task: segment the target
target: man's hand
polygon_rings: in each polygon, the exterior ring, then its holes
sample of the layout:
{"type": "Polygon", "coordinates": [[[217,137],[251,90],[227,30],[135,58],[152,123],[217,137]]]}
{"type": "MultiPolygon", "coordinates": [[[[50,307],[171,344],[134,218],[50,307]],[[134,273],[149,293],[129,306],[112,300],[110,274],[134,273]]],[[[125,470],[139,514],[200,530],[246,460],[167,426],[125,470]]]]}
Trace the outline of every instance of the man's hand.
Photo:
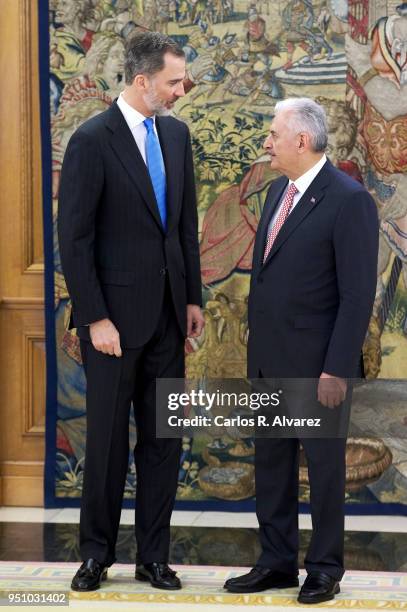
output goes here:
{"type": "Polygon", "coordinates": [[[201,309],[198,305],[187,304],[187,337],[199,337],[202,332],[205,322],[201,309]]]}
{"type": "Polygon", "coordinates": [[[323,405],[332,409],[336,407],[342,403],[346,397],[347,385],[346,380],[323,372],[320,377],[318,388],[318,401],[323,405]]]}
{"type": "Polygon", "coordinates": [[[108,319],[103,319],[90,324],[90,338],[95,349],[104,353],[118,357],[122,357],[122,352],[120,344],[120,337],[118,331],[112,322],[108,319]]]}

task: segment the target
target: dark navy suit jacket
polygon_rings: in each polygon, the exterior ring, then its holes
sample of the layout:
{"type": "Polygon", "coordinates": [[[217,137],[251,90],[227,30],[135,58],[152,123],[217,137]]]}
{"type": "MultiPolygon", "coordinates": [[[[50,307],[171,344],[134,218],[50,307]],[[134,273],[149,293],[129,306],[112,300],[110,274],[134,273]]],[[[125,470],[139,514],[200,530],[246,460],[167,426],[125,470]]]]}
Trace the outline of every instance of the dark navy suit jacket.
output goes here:
{"type": "Polygon", "coordinates": [[[248,376],[256,378],[260,373],[266,377],[303,377],[317,378],[323,372],[345,378],[359,375],[361,351],[373,305],[377,276],[378,238],[378,217],[375,202],[363,186],[336,168],[328,160],[291,213],[277,236],[266,262],[262,263],[268,225],[289,180],[285,177],[278,178],[270,187],[258,228],[254,249],[249,305],[248,376]]]}
{"type": "Polygon", "coordinates": [[[186,334],[186,304],[201,304],[201,287],[196,202],[193,165],[189,131],[184,123],[172,117],[157,117],[157,127],[166,170],[167,188],[168,231],[163,228],[148,171],[131,132],[117,104],[113,104],[108,110],[87,121],[74,133],[67,147],[62,169],[59,197],[58,230],[61,262],[73,308],[72,326],[78,327],[80,338],[89,339],[87,324],[109,317],[119,330],[122,347],[135,348],[146,343],[154,331],[161,312],[167,277],[181,332],[186,334]]]}

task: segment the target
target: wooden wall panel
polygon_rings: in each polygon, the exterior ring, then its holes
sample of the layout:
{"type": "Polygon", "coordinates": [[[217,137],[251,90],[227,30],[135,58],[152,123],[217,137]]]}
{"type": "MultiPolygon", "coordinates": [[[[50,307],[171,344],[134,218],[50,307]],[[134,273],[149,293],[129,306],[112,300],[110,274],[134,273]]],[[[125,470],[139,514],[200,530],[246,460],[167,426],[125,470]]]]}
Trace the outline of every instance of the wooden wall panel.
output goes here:
{"type": "Polygon", "coordinates": [[[38,37],[37,33],[38,25],[36,2],[31,0],[20,0],[20,54],[21,94],[20,116],[21,120],[20,135],[23,161],[21,177],[22,215],[22,271],[27,274],[38,274],[42,276],[44,271],[43,248],[43,225],[41,211],[41,168],[39,152],[37,145],[40,141],[40,131],[38,95],[39,86],[38,77],[38,37]]]}
{"type": "Polygon", "coordinates": [[[43,330],[39,328],[33,328],[23,331],[23,338],[22,355],[24,360],[23,364],[21,380],[23,394],[22,403],[24,414],[22,436],[38,436],[42,437],[45,433],[45,416],[44,412],[45,398],[45,386],[43,383],[43,375],[45,371],[45,339],[43,330]],[[36,384],[38,380],[40,384],[36,384]]]}
{"type": "Polygon", "coordinates": [[[2,349],[0,353],[0,505],[43,505],[44,427],[45,423],[45,343],[43,280],[44,265],[43,254],[40,130],[39,109],[37,0],[1,0],[0,41],[0,67],[3,94],[0,98],[0,224],[0,338],[2,349]]]}

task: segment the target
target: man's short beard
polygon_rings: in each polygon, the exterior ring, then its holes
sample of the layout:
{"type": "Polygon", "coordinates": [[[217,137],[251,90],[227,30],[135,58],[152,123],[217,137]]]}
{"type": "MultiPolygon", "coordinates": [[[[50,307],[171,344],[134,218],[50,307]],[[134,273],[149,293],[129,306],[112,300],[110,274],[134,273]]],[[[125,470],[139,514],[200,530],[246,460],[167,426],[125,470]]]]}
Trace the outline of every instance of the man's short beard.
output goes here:
{"type": "Polygon", "coordinates": [[[157,115],[162,116],[170,115],[172,111],[166,107],[156,94],[153,88],[150,92],[144,94],[143,99],[148,109],[153,113],[157,115]]]}

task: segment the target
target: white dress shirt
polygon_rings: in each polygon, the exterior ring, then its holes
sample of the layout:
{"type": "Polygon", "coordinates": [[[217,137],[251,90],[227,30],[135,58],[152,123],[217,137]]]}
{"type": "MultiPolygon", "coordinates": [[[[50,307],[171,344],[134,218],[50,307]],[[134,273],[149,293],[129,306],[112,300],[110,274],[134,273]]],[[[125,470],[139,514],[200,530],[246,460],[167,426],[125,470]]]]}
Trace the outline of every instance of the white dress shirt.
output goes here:
{"type": "Polygon", "coordinates": [[[292,212],[298,202],[322,168],[328,159],[324,153],[320,160],[305,173],[297,179],[295,181],[289,180],[286,188],[283,193],[279,204],[269,223],[268,232],[269,233],[273,226],[277,218],[282,206],[286,192],[291,184],[294,183],[298,191],[295,195],[289,215],[292,212]]]}
{"type": "MultiPolygon", "coordinates": [[[[147,118],[131,106],[124,100],[123,93],[120,93],[117,102],[117,104],[123,115],[133,136],[144,161],[147,166],[146,155],[146,148],[145,144],[146,142],[147,130],[143,122],[147,118]]],[[[152,116],[153,122],[154,130],[159,141],[159,138],[156,127],[156,117],[152,116]]]]}

